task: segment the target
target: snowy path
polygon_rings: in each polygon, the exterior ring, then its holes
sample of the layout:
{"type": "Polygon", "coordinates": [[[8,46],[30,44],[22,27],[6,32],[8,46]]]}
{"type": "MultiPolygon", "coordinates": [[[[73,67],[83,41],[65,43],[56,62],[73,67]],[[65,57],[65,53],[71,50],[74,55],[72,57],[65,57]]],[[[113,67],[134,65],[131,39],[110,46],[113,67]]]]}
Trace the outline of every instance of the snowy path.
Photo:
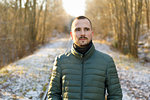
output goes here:
{"type": "Polygon", "coordinates": [[[35,52],[34,54],[24,58],[0,70],[0,100],[13,100],[16,98],[20,100],[26,100],[30,99],[35,100],[39,100],[42,98],[44,91],[45,91],[49,81],[49,76],[51,72],[50,73],[55,57],[61,53],[65,52],[66,48],[66,47],[68,44],[68,43],[67,39],[61,39],[59,40],[55,40],[51,43],[44,46],[40,49],[35,52]]]}
{"type": "MultiPolygon", "coordinates": [[[[24,58],[14,63],[9,65],[1,70],[0,71],[0,100],[18,100],[39,100],[42,98],[44,91],[45,91],[49,81],[49,77],[55,56],[59,55],[60,53],[64,53],[67,49],[67,48],[71,43],[72,42],[68,43],[68,39],[62,39],[57,39],[50,43],[44,46],[40,49],[35,52],[34,54],[24,58]]],[[[114,58],[118,71],[118,72],[124,95],[123,100],[150,100],[150,94],[149,89],[150,91],[150,67],[145,67],[134,60],[128,58],[128,57],[124,56],[118,52],[115,52],[110,49],[109,46],[104,44],[100,44],[96,41],[94,41],[96,49],[109,54],[110,55],[114,58]]]]}

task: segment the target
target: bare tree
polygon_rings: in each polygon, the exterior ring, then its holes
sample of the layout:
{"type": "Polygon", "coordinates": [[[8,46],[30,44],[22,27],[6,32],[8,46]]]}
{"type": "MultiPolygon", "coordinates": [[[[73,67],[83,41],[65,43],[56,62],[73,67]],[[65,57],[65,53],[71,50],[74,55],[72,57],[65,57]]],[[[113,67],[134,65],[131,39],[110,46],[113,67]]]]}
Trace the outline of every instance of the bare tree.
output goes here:
{"type": "Polygon", "coordinates": [[[0,1],[0,47],[0,67],[24,56],[29,54],[33,52],[38,44],[43,44],[46,42],[46,38],[48,38],[53,31],[57,29],[58,32],[63,32],[65,27],[67,14],[65,12],[62,6],[62,1],[60,0],[43,0],[41,4],[35,0],[24,0],[24,2],[21,1],[23,0],[11,0],[9,1],[6,0],[2,1],[4,2],[0,1]]]}
{"type": "MultiPolygon", "coordinates": [[[[142,20],[144,19],[143,13],[141,12],[144,12],[143,9],[144,2],[141,0],[102,0],[104,1],[98,0],[87,0],[87,8],[86,15],[90,17],[93,21],[95,24],[93,25],[96,31],[96,33],[100,33],[97,30],[101,29],[99,30],[102,32],[101,34],[109,35],[114,37],[114,44],[118,49],[124,53],[128,53],[135,57],[138,57],[138,39],[140,35],[141,31],[142,20]]],[[[149,1],[147,0],[145,0],[146,6],[146,13],[147,25],[149,29],[149,6],[148,8],[149,1]]]]}
{"type": "Polygon", "coordinates": [[[147,25],[148,30],[150,28],[150,24],[149,17],[150,7],[149,9],[150,4],[149,0],[145,0],[146,9],[146,13],[147,25]]]}

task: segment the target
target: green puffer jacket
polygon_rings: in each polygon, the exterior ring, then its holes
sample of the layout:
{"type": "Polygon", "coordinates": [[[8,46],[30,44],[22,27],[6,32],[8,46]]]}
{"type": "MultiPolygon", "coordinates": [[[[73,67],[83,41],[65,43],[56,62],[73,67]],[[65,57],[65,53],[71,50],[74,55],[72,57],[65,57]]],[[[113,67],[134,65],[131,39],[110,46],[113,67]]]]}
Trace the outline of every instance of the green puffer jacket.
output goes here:
{"type": "Polygon", "coordinates": [[[76,51],[73,47],[70,52],[64,54],[56,58],[54,63],[53,70],[51,77],[49,89],[48,94],[48,100],[105,100],[105,94],[107,88],[108,97],[107,95],[107,100],[122,100],[122,92],[119,81],[118,76],[115,65],[113,59],[109,56],[103,53],[96,50],[95,49],[94,45],[92,45],[92,46],[84,56],[76,51]]]}

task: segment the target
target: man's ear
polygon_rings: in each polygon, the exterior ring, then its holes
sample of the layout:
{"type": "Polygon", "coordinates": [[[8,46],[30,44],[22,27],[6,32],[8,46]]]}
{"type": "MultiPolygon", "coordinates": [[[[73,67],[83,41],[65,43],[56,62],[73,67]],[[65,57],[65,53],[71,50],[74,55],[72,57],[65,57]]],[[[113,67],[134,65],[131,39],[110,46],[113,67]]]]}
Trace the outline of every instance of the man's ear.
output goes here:
{"type": "Polygon", "coordinates": [[[73,39],[72,32],[70,32],[70,34],[73,41],[73,39]]]}
{"type": "Polygon", "coordinates": [[[93,37],[94,33],[92,30],[92,35],[93,37]]]}

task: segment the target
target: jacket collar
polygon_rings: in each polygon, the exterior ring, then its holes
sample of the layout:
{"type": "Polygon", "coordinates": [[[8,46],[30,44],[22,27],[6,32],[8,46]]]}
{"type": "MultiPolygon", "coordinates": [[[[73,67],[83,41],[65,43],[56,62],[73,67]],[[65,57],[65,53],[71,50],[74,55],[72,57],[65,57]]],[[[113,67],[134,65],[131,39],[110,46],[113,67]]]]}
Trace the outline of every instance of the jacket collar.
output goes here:
{"type": "Polygon", "coordinates": [[[73,44],[73,48],[78,52],[82,54],[84,54],[91,48],[92,44],[93,46],[92,39],[89,44],[85,45],[84,48],[79,47],[79,46],[74,43],[73,44]]]}
{"type": "Polygon", "coordinates": [[[91,56],[92,56],[93,52],[94,54],[95,48],[93,44],[92,44],[91,48],[84,54],[82,54],[76,51],[72,45],[71,52],[74,56],[75,56],[80,59],[84,59],[82,58],[87,59],[91,56]]]}

